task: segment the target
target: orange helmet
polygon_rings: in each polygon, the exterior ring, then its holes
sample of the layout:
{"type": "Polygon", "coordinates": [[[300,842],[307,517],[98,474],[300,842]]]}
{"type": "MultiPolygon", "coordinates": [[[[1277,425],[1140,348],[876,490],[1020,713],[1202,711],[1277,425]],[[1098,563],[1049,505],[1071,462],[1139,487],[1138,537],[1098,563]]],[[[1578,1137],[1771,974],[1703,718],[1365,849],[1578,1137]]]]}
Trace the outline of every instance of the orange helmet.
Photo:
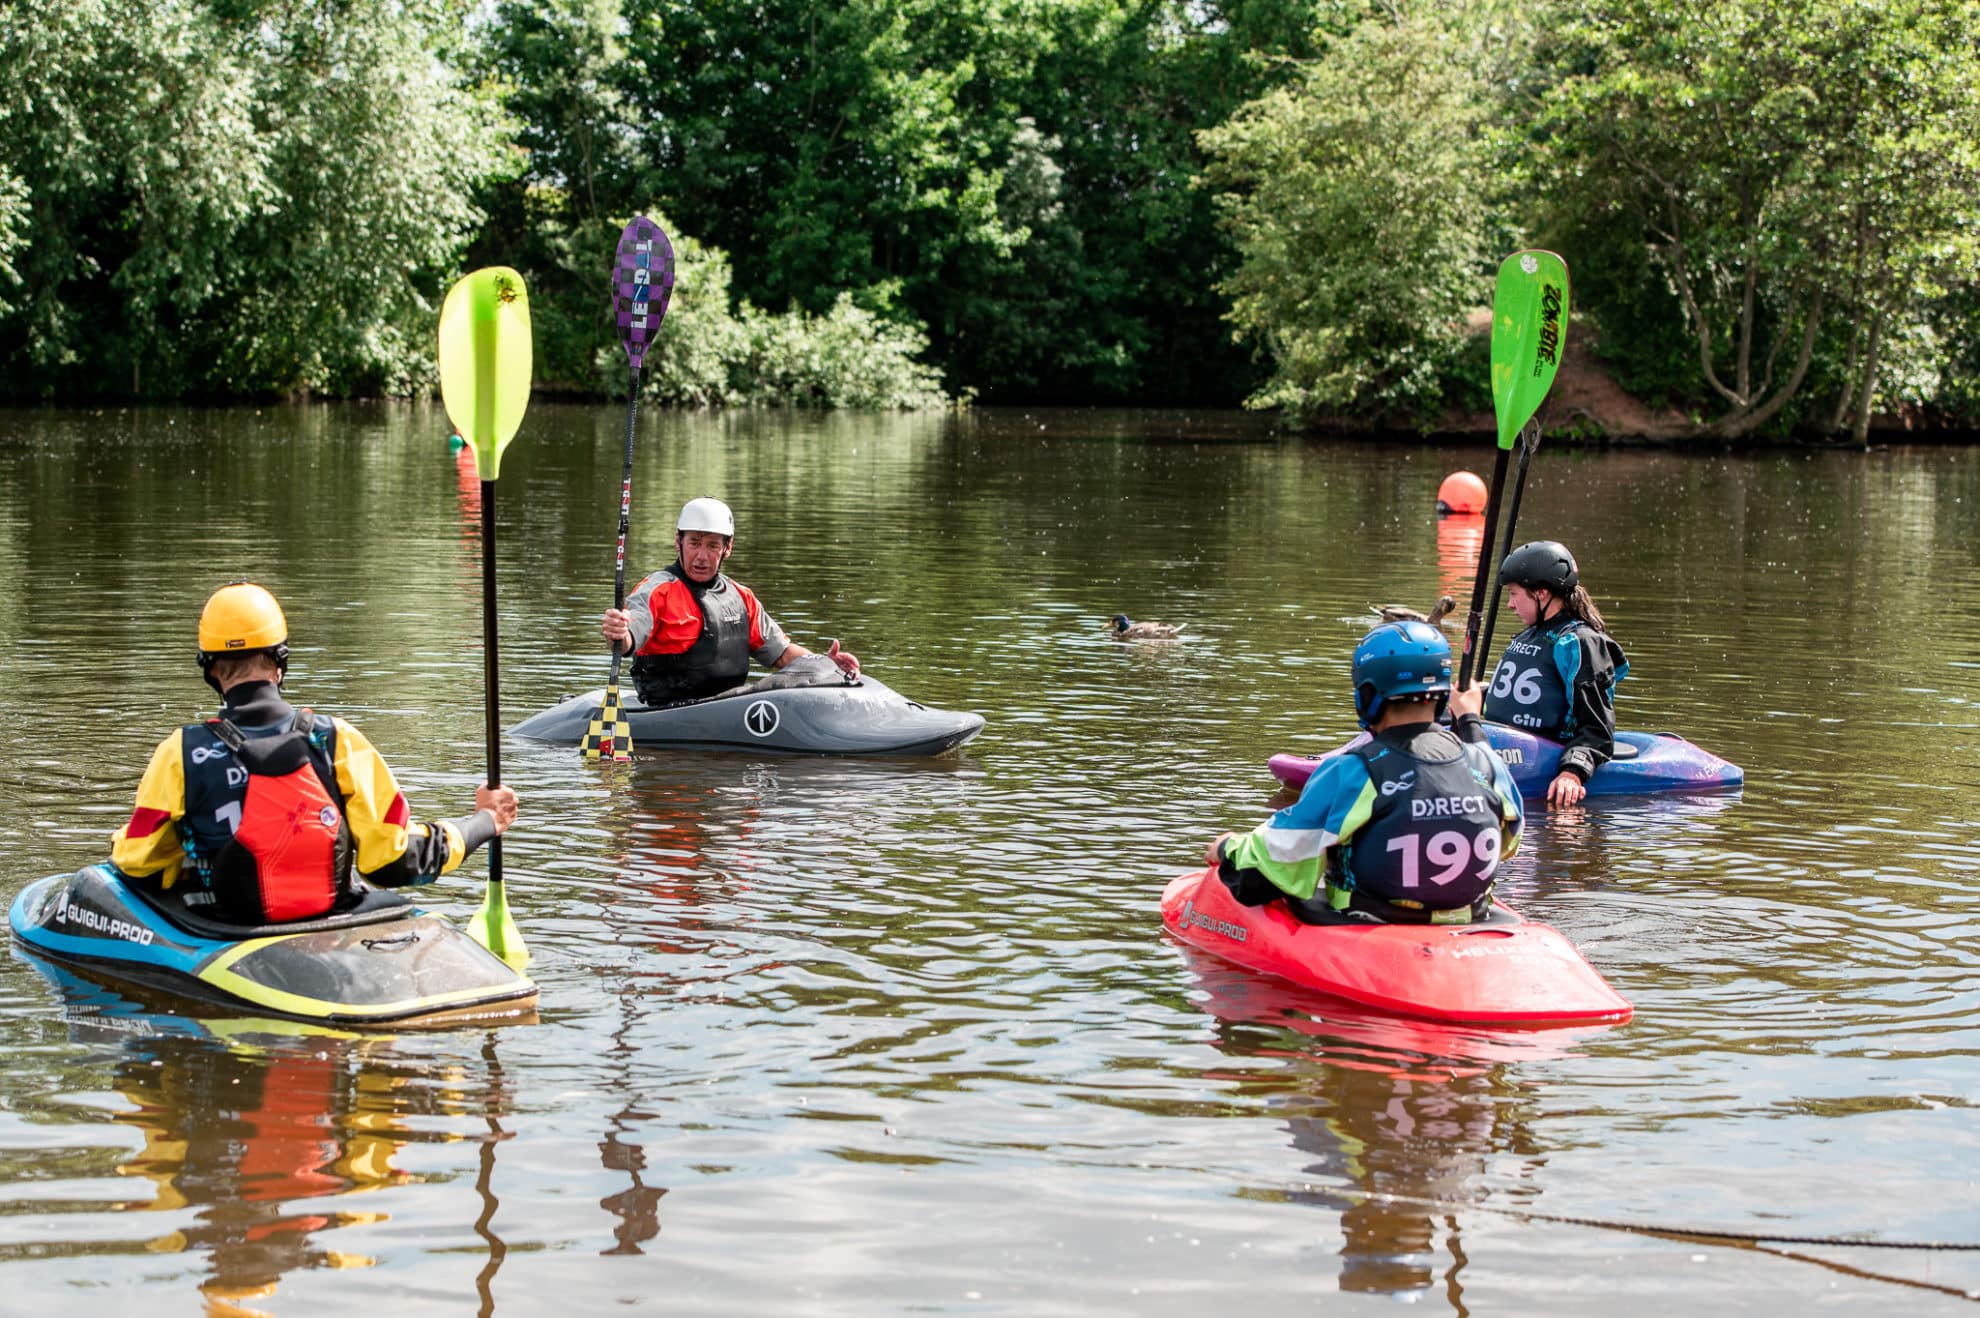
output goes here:
{"type": "Polygon", "coordinates": [[[202,610],[198,626],[198,662],[210,685],[215,685],[209,673],[212,665],[217,659],[261,653],[269,655],[285,674],[289,654],[286,619],[276,599],[262,586],[243,581],[228,584],[211,595],[202,610]]]}

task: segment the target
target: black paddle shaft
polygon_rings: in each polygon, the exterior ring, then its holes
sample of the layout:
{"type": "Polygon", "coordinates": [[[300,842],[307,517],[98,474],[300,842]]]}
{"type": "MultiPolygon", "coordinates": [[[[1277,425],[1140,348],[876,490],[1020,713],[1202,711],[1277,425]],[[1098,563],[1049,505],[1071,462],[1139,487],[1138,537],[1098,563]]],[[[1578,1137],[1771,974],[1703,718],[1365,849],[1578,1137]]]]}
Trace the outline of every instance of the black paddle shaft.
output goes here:
{"type": "MultiPolygon", "coordinates": [[[[1521,437],[1518,464],[1497,559],[1501,563],[1511,552],[1525,485],[1532,456],[1538,445],[1539,433],[1537,422],[1530,422],[1521,437]]],[[[1489,602],[1478,644],[1479,654],[1489,656],[1496,620],[1503,591],[1495,584],[1490,591],[1489,602]]]]}
{"type": "MultiPolygon", "coordinates": [[[[496,555],[495,482],[485,479],[481,481],[483,561],[483,606],[485,666],[485,728],[488,769],[488,784],[491,788],[500,786],[498,662],[498,630],[496,610],[496,555]]],[[[489,882],[501,883],[501,842],[498,836],[489,843],[489,882]]]]}
{"type": "Polygon", "coordinates": [[[1457,684],[1460,691],[1469,685],[1473,673],[1488,580],[1495,566],[1490,560],[1490,551],[1495,540],[1510,448],[1498,448],[1487,503],[1486,524],[1481,542],[1472,598],[1466,621],[1464,647],[1457,684]]]}
{"type": "MultiPolygon", "coordinates": [[[[625,427],[621,503],[618,523],[613,608],[623,611],[625,598],[626,558],[632,485],[637,405],[639,393],[639,368],[635,364],[631,369],[630,388],[625,427]]],[[[614,641],[610,684],[616,688],[624,648],[629,648],[629,636],[625,645],[614,641]]]]}

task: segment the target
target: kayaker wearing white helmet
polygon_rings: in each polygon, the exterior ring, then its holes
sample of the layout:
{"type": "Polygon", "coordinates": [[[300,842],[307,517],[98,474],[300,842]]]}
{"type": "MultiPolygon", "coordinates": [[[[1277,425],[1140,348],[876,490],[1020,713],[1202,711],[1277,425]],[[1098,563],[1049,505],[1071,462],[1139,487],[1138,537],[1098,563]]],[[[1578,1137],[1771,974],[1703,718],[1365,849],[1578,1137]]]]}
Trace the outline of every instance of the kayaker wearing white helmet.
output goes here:
{"type": "MultiPolygon", "coordinates": [[[[677,519],[677,560],[671,567],[649,574],[627,598],[625,610],[607,609],[599,627],[604,638],[633,654],[632,675],[642,704],[654,706],[705,698],[745,682],[751,659],[777,670],[814,652],[792,642],[760,604],[753,591],[723,574],[720,567],[734,549],[734,516],[728,505],[710,496],[688,500],[677,519]]],[[[834,641],[826,655],[848,676],[858,676],[858,660],[834,641]]]]}

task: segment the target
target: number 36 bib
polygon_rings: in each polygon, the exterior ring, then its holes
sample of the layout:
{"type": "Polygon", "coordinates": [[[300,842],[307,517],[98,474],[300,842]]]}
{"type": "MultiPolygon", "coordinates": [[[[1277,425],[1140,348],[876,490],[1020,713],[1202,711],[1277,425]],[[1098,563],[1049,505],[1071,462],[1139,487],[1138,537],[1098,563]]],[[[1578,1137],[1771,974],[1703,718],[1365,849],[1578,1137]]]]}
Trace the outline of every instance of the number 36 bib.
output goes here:
{"type": "Polygon", "coordinates": [[[1519,727],[1540,735],[1555,736],[1567,725],[1570,712],[1570,695],[1553,652],[1558,642],[1575,646],[1575,658],[1579,660],[1580,638],[1573,635],[1577,622],[1562,628],[1558,622],[1549,622],[1523,630],[1509,643],[1488,690],[1484,713],[1486,720],[1519,727]]]}

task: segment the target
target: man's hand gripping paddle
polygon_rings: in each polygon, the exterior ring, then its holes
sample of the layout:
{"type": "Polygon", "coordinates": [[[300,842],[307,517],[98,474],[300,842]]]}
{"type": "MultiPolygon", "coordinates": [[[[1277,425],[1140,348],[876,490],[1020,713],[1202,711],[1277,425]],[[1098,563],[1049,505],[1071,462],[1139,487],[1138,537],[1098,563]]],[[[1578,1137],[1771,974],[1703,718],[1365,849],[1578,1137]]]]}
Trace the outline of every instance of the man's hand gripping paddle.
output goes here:
{"type": "MultiPolygon", "coordinates": [[[[1488,585],[1498,569],[1493,555],[1509,453],[1552,387],[1564,346],[1569,306],[1568,272],[1562,259],[1549,251],[1531,250],[1514,253],[1500,267],[1495,291],[1491,351],[1492,386],[1498,430],[1498,452],[1489,491],[1485,524],[1471,603],[1466,622],[1464,648],[1457,684],[1460,689],[1470,684],[1477,656],[1488,585]]],[[[1535,422],[1534,446],[1539,441],[1535,422]]]]}
{"type": "MultiPolygon", "coordinates": [[[[630,383],[625,427],[623,471],[615,567],[613,608],[624,608],[626,549],[629,527],[635,429],[640,375],[644,357],[665,315],[674,285],[674,254],[666,233],[654,222],[641,215],[626,226],[618,242],[613,271],[614,301],[619,338],[630,363],[630,383]]],[[[594,713],[583,742],[583,755],[587,761],[627,761],[631,757],[632,741],[618,685],[624,650],[615,642],[610,672],[601,707],[594,713]]]]}
{"type": "MultiPolygon", "coordinates": [[[[476,271],[455,282],[445,298],[438,333],[443,403],[457,431],[473,449],[481,485],[485,675],[485,724],[489,786],[500,786],[495,539],[495,489],[501,453],[519,428],[530,397],[533,365],[531,326],[526,292],[521,278],[512,268],[496,267],[476,271]]],[[[503,879],[500,837],[489,843],[489,869],[483,904],[468,924],[468,934],[518,971],[527,965],[530,954],[508,909],[503,879]]]]}

